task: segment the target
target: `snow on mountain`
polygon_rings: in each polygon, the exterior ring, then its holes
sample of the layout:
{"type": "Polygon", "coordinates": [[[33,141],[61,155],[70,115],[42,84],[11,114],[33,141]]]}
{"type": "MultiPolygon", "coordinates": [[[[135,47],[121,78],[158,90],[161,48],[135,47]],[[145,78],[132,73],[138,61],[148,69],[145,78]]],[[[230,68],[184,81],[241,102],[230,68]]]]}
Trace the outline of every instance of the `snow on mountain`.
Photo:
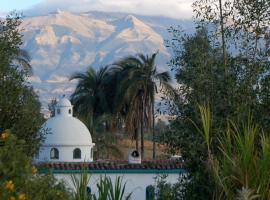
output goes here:
{"type": "MultiPolygon", "coordinates": [[[[171,25],[169,19],[162,20],[158,19],[140,17],[132,15],[89,12],[90,13],[72,13],[58,10],[57,12],[42,16],[34,16],[25,18],[22,24],[24,39],[23,48],[29,52],[32,58],[31,64],[34,72],[34,76],[29,78],[39,95],[44,107],[47,107],[48,100],[54,97],[58,97],[63,94],[69,95],[73,92],[76,82],[70,82],[69,78],[74,72],[85,71],[89,65],[97,68],[102,65],[110,64],[127,55],[132,55],[139,53],[151,54],[159,50],[157,61],[159,70],[169,70],[166,64],[170,58],[170,54],[168,50],[165,46],[163,34],[169,26],[176,24],[174,19],[171,25]]],[[[183,23],[179,20],[179,24],[183,23]]]]}

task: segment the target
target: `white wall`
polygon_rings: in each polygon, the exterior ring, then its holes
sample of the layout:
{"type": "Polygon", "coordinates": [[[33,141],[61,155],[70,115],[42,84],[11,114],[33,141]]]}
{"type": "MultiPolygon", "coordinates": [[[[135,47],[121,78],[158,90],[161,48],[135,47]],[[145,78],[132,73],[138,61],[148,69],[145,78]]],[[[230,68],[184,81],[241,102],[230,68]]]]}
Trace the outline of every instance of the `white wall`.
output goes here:
{"type": "Polygon", "coordinates": [[[41,147],[40,150],[39,155],[34,160],[39,162],[42,161],[61,162],[89,162],[93,161],[93,157],[91,157],[91,149],[94,147],[86,145],[82,146],[71,146],[65,145],[67,146],[62,145],[60,146],[51,146],[41,147]],[[59,151],[59,159],[50,159],[50,152],[52,148],[57,148],[59,151]],[[76,148],[80,148],[81,150],[81,159],[73,159],[73,150],[76,148]]]}
{"type": "MultiPolygon", "coordinates": [[[[150,185],[154,185],[156,183],[155,182],[154,178],[158,176],[160,174],[136,173],[110,173],[105,175],[109,177],[114,181],[117,176],[122,176],[123,178],[123,182],[127,182],[126,187],[125,193],[126,195],[132,192],[132,200],[145,200],[146,196],[146,187],[150,185]]],[[[106,174],[93,173],[95,174],[91,174],[89,185],[93,193],[97,192],[96,184],[101,176],[106,176],[104,175],[106,174]]],[[[54,174],[57,179],[59,180],[63,180],[67,183],[69,187],[73,188],[71,181],[71,175],[70,173],[68,174],[54,174]]],[[[178,182],[179,174],[174,173],[172,174],[166,174],[168,175],[166,179],[169,183],[174,183],[178,182]]]]}

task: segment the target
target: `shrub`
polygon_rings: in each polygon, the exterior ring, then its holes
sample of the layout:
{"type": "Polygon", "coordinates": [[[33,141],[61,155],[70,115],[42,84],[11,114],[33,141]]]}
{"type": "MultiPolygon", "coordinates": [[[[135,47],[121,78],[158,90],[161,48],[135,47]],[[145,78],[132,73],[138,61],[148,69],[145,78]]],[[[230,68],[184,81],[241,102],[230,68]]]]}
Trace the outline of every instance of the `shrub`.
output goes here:
{"type": "Polygon", "coordinates": [[[0,199],[36,200],[68,200],[70,195],[69,191],[65,188],[64,184],[56,180],[51,174],[45,175],[38,174],[37,169],[32,165],[32,161],[31,157],[28,157],[23,150],[25,145],[27,145],[23,140],[19,140],[15,135],[11,134],[9,130],[5,130],[5,131],[1,133],[0,146],[0,199]]]}
{"type": "MultiPolygon", "coordinates": [[[[209,145],[207,162],[208,168],[214,178],[216,190],[214,194],[214,199],[270,199],[270,173],[269,169],[270,163],[270,139],[254,122],[250,116],[248,122],[240,126],[232,122],[228,122],[227,130],[222,131],[218,137],[218,152],[211,152],[211,148],[213,148],[209,142],[212,136],[208,134],[208,130],[204,128],[202,132],[210,137],[205,137],[205,144],[209,145]]],[[[211,124],[210,122],[211,116],[204,115],[205,112],[210,113],[209,108],[206,107],[200,108],[201,118],[204,123],[202,124],[211,124]]]]}

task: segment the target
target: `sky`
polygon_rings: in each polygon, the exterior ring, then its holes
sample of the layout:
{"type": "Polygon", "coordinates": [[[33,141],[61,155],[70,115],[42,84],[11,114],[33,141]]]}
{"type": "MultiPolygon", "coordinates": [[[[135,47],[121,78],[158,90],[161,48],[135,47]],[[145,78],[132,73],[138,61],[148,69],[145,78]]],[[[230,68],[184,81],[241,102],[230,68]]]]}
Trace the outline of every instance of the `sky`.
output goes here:
{"type": "Polygon", "coordinates": [[[36,15],[47,14],[54,11],[58,9],[74,12],[83,12],[95,10],[97,11],[114,12],[124,12],[144,15],[159,16],[164,16],[181,19],[182,18],[191,18],[192,14],[192,10],[191,5],[194,0],[0,0],[0,15],[3,15],[7,13],[12,10],[22,11],[24,15],[36,15]]]}

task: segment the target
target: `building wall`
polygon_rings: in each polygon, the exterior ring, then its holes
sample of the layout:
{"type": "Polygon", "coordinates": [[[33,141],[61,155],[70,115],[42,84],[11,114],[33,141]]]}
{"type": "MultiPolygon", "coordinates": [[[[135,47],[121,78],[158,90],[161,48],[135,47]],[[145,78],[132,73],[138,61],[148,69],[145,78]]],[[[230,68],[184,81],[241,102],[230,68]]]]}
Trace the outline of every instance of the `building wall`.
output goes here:
{"type": "Polygon", "coordinates": [[[40,150],[39,155],[34,159],[37,161],[43,161],[62,162],[89,162],[93,161],[93,158],[91,154],[91,149],[94,147],[88,146],[76,146],[60,145],[58,146],[48,146],[40,148],[40,150]],[[50,159],[50,152],[52,148],[57,148],[59,152],[59,159],[50,159]],[[76,148],[80,148],[81,150],[81,159],[73,159],[73,150],[76,148]]]}
{"type": "MultiPolygon", "coordinates": [[[[108,176],[112,179],[113,183],[118,175],[119,176],[123,177],[123,182],[124,182],[128,183],[126,185],[125,196],[131,192],[132,192],[132,200],[145,200],[146,198],[146,187],[150,185],[155,185],[155,177],[156,177],[163,174],[147,173],[107,173],[109,174],[101,173],[96,173],[92,174],[88,174],[90,175],[90,181],[88,186],[91,188],[92,193],[96,193],[97,191],[96,183],[99,181],[100,176],[108,176]]],[[[67,173],[65,174],[54,174],[57,179],[60,180],[64,180],[65,183],[67,183],[68,187],[74,188],[73,187],[71,179],[71,173],[67,173]]],[[[181,174],[173,173],[169,173],[171,174],[166,174],[168,175],[166,179],[169,183],[175,183],[177,182],[180,175],[181,174]]],[[[78,173],[77,176],[81,176],[78,173]]]]}

